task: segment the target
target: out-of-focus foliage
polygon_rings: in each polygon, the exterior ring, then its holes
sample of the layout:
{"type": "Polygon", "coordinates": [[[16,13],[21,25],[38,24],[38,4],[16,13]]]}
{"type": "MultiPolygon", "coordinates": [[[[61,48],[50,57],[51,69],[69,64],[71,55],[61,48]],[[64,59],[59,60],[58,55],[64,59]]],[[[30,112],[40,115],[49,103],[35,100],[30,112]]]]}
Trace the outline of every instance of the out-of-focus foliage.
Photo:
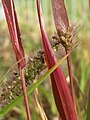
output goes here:
{"type": "MultiPolygon", "coordinates": [[[[73,73],[77,79],[80,85],[81,90],[83,91],[83,96],[80,91],[78,93],[79,89],[76,82],[75,86],[76,93],[77,99],[77,104],[78,114],[81,119],[79,120],[85,120],[84,115],[85,117],[85,114],[83,110],[87,103],[87,93],[88,85],[90,78],[90,22],[89,24],[90,18],[90,14],[89,16],[90,11],[89,9],[88,0],[65,0],[70,20],[70,25],[72,21],[72,23],[78,25],[79,29],[78,28],[78,32],[76,35],[76,39],[81,42],[80,43],[77,48],[73,50],[72,57],[72,63],[73,73]],[[83,97],[84,94],[84,99],[83,97]]],[[[33,56],[40,47],[41,49],[41,43],[40,39],[41,39],[38,22],[36,9],[36,5],[35,0],[14,0],[15,2],[17,12],[19,21],[19,23],[22,35],[23,45],[25,49],[26,55],[27,56],[33,56]]],[[[2,9],[1,0],[0,3],[0,80],[2,77],[10,67],[11,66],[15,63],[15,58],[13,50],[11,45],[10,38],[6,22],[4,18],[4,13],[2,9]]],[[[53,120],[57,115],[57,111],[55,106],[50,87],[50,83],[46,81],[43,84],[39,89],[40,94],[44,109],[49,120],[53,120]]],[[[50,0],[42,0],[43,12],[44,15],[47,32],[50,38],[53,36],[55,30],[51,9],[50,0]]],[[[24,106],[22,102],[21,103],[21,104],[14,108],[12,111],[2,118],[0,118],[0,120],[25,120],[26,116],[24,106]]],[[[40,116],[35,101],[34,95],[33,95],[29,97],[32,117],[32,120],[40,120],[40,116]]],[[[5,78],[5,82],[9,77],[11,73],[9,73],[9,75],[5,78]]],[[[66,70],[66,66],[62,66],[65,67],[62,69],[66,70]]]]}

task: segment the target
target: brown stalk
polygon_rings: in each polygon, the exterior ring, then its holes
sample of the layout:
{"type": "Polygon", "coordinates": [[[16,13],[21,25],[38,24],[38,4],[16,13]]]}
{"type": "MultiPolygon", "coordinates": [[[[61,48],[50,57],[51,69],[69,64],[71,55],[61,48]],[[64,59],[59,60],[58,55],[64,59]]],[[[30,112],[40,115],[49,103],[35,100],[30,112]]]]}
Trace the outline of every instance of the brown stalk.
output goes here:
{"type": "MultiPolygon", "coordinates": [[[[48,119],[43,108],[42,104],[39,93],[38,88],[36,88],[34,92],[35,99],[39,112],[40,115],[42,120],[48,120],[48,119]]],[[[37,81],[37,77],[34,81],[35,84],[37,81]]]]}

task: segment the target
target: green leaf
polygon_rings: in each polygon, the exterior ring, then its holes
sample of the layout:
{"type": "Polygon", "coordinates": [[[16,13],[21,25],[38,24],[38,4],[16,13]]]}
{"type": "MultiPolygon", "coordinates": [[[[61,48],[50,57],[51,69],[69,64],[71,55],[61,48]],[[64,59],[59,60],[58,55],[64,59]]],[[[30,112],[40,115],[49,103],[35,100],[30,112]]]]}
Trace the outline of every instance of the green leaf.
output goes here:
{"type": "Polygon", "coordinates": [[[88,99],[87,112],[86,120],[90,120],[90,85],[89,88],[88,99]]]}
{"type": "MultiPolygon", "coordinates": [[[[70,53],[68,54],[64,57],[55,65],[48,71],[35,83],[27,90],[27,93],[28,95],[32,93],[35,89],[36,88],[40,85],[41,85],[41,83],[54,71],[61,63],[62,65],[62,63],[67,57],[70,53]]],[[[21,100],[23,100],[23,94],[18,97],[18,98],[11,102],[11,103],[1,110],[0,111],[0,116],[2,116],[9,112],[14,106],[18,105],[21,100]]]]}

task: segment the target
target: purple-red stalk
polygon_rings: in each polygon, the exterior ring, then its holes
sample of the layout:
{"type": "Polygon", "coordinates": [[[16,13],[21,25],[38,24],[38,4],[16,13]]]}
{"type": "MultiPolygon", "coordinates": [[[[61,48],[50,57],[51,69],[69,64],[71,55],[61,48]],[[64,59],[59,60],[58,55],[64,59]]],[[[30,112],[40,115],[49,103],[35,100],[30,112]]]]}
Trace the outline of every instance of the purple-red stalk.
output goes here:
{"type": "MultiPolygon", "coordinates": [[[[62,73],[62,69],[59,67],[50,75],[51,79],[52,87],[55,101],[58,111],[62,120],[77,120],[77,118],[76,111],[75,111],[72,99],[69,88],[68,87],[68,83],[67,85],[66,79],[63,72],[62,73]]],[[[44,25],[41,11],[40,0],[36,0],[37,2],[37,8],[39,21],[42,38],[42,41],[45,55],[47,66],[48,64],[48,69],[52,68],[57,62],[57,60],[55,56],[50,43],[44,27],[44,25]]]]}
{"type": "Polygon", "coordinates": [[[26,91],[25,79],[24,74],[23,68],[26,66],[26,63],[24,51],[21,40],[21,36],[18,23],[17,17],[14,4],[13,0],[2,0],[2,5],[3,3],[4,10],[6,17],[7,22],[10,34],[12,43],[16,56],[17,61],[21,61],[18,63],[18,67],[20,74],[21,78],[22,82],[21,80],[22,84],[22,88],[24,97],[25,104],[27,115],[27,119],[30,120],[31,120],[30,115],[30,111],[29,106],[28,99],[26,91]]]}
{"type": "MultiPolygon", "coordinates": [[[[67,13],[66,8],[64,2],[64,0],[51,0],[52,6],[53,15],[56,29],[58,34],[59,31],[62,31],[64,34],[66,31],[69,27],[69,22],[67,13]]],[[[75,94],[74,90],[73,81],[72,71],[70,59],[70,54],[67,58],[67,62],[69,75],[70,80],[71,92],[74,105],[75,109],[76,107],[75,98],[75,94]]],[[[65,47],[66,54],[69,52],[65,47]]]]}
{"type": "Polygon", "coordinates": [[[27,120],[31,120],[30,113],[29,105],[28,100],[28,99],[26,91],[25,78],[24,74],[24,70],[22,69],[20,69],[20,74],[22,81],[21,81],[23,92],[25,104],[27,116],[27,120]]]}
{"type": "MultiPolygon", "coordinates": [[[[67,57],[67,62],[69,75],[70,80],[71,90],[72,97],[74,104],[74,108],[76,109],[75,94],[73,83],[73,78],[71,65],[70,56],[69,54],[67,57]]],[[[66,54],[70,53],[68,52],[70,51],[66,50],[66,54]]]]}

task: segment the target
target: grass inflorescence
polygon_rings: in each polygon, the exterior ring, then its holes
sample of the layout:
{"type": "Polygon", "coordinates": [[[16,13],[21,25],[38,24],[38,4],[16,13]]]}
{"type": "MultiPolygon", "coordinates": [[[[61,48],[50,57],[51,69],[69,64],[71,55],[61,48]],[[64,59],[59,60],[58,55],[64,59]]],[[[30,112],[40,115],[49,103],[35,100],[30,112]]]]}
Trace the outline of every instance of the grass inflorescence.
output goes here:
{"type": "MultiPolygon", "coordinates": [[[[20,74],[16,71],[14,70],[9,80],[6,81],[3,85],[3,86],[0,91],[0,108],[4,107],[8,104],[10,104],[12,100],[16,99],[22,92],[21,81],[20,74]]],[[[39,50],[33,57],[29,57],[28,60],[27,65],[24,69],[25,73],[24,71],[25,76],[26,84],[27,87],[31,85],[33,81],[36,77],[37,76],[43,71],[41,70],[44,70],[47,66],[45,62],[44,50],[43,52],[43,50],[39,50]]],[[[60,44],[61,46],[60,42],[59,42],[56,40],[52,40],[51,43],[52,46],[55,51],[58,51],[60,48],[60,44]]]]}

